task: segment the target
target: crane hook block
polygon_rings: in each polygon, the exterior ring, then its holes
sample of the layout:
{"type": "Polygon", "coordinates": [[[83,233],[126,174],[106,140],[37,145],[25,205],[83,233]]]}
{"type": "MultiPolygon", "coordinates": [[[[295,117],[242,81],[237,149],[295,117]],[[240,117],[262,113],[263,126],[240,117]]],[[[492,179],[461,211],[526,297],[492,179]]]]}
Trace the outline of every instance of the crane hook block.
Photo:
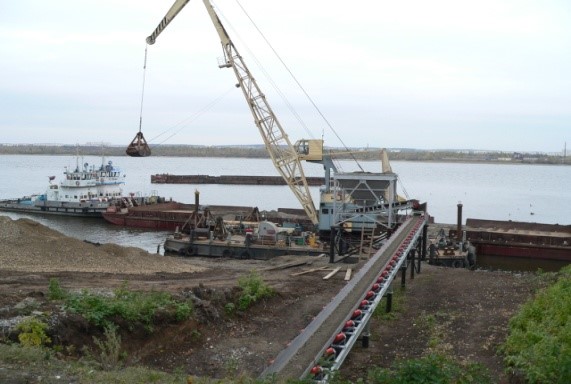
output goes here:
{"type": "Polygon", "coordinates": [[[147,157],[151,155],[151,151],[141,131],[139,131],[129,145],[126,150],[126,155],[133,157],[147,157]]]}

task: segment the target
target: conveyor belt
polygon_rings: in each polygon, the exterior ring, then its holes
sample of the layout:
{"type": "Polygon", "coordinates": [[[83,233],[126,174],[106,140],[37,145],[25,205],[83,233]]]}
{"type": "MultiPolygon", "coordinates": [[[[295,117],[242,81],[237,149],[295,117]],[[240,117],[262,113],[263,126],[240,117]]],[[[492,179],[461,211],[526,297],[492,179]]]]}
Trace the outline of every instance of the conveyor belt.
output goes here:
{"type": "Polygon", "coordinates": [[[391,270],[383,284],[386,288],[395,276],[400,266],[405,260],[404,244],[408,244],[409,249],[418,238],[425,220],[423,216],[414,216],[405,221],[387,241],[318,315],[277,357],[271,365],[262,373],[262,377],[273,375],[280,379],[303,379],[329,346],[333,343],[335,338],[343,329],[345,323],[359,306],[363,298],[377,280],[382,270],[391,270]],[[394,256],[399,250],[403,251],[397,260],[394,256]]]}

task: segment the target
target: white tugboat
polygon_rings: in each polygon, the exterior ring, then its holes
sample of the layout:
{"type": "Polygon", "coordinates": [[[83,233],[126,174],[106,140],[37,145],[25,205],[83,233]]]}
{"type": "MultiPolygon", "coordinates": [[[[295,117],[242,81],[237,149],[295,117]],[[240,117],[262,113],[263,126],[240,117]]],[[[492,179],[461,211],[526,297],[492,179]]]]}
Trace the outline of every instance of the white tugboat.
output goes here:
{"type": "Polygon", "coordinates": [[[81,168],[78,161],[74,170],[70,170],[66,167],[64,173],[64,178],[58,183],[54,181],[56,176],[50,176],[48,188],[45,193],[28,196],[16,199],[0,200],[0,210],[27,213],[37,213],[67,216],[96,217],[101,217],[108,207],[119,204],[130,199],[123,196],[123,191],[122,187],[125,183],[121,170],[113,165],[111,161],[106,162],[103,158],[101,166],[97,166],[84,163],[81,168]]]}

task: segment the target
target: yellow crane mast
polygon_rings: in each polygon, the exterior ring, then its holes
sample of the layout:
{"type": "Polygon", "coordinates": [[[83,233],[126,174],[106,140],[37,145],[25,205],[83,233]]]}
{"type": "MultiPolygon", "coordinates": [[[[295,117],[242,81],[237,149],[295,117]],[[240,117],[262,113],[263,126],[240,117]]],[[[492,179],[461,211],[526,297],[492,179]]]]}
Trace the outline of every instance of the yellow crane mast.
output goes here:
{"type": "MultiPolygon", "coordinates": [[[[275,167],[298,199],[308,216],[314,224],[318,224],[319,220],[306,178],[301,163],[301,159],[309,157],[313,160],[321,160],[323,144],[321,140],[312,140],[311,153],[298,153],[299,146],[292,144],[267,101],[265,96],[252,76],[244,61],[234,45],[209,0],[202,0],[220,38],[224,54],[224,62],[218,66],[222,68],[232,68],[252,114],[257,127],[275,167]]],[[[154,44],[157,38],[166,27],[187,3],[190,0],[176,0],[154,31],[146,40],[149,45],[154,44]]]]}

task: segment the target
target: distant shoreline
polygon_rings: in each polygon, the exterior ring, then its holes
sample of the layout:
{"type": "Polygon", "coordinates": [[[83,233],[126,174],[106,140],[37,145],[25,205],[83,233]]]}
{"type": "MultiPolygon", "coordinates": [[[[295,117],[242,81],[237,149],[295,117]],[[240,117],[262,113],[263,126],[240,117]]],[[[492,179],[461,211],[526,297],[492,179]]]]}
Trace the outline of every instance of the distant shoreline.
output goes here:
{"type": "MultiPolygon", "coordinates": [[[[437,162],[458,163],[525,164],[571,165],[571,156],[556,155],[536,152],[532,153],[468,150],[429,150],[407,149],[389,149],[387,151],[391,161],[437,162]]],[[[159,157],[216,157],[239,158],[270,158],[264,146],[260,145],[242,146],[204,146],[182,145],[163,145],[152,147],[152,155],[159,157]]],[[[111,156],[115,157],[126,156],[125,151],[126,147],[119,146],[83,145],[25,144],[0,144],[0,155],[52,155],[111,156]]],[[[351,154],[341,155],[337,154],[343,149],[335,148],[329,148],[336,153],[336,159],[354,159],[363,161],[378,160],[381,148],[367,148],[351,149],[351,154]]]]}

